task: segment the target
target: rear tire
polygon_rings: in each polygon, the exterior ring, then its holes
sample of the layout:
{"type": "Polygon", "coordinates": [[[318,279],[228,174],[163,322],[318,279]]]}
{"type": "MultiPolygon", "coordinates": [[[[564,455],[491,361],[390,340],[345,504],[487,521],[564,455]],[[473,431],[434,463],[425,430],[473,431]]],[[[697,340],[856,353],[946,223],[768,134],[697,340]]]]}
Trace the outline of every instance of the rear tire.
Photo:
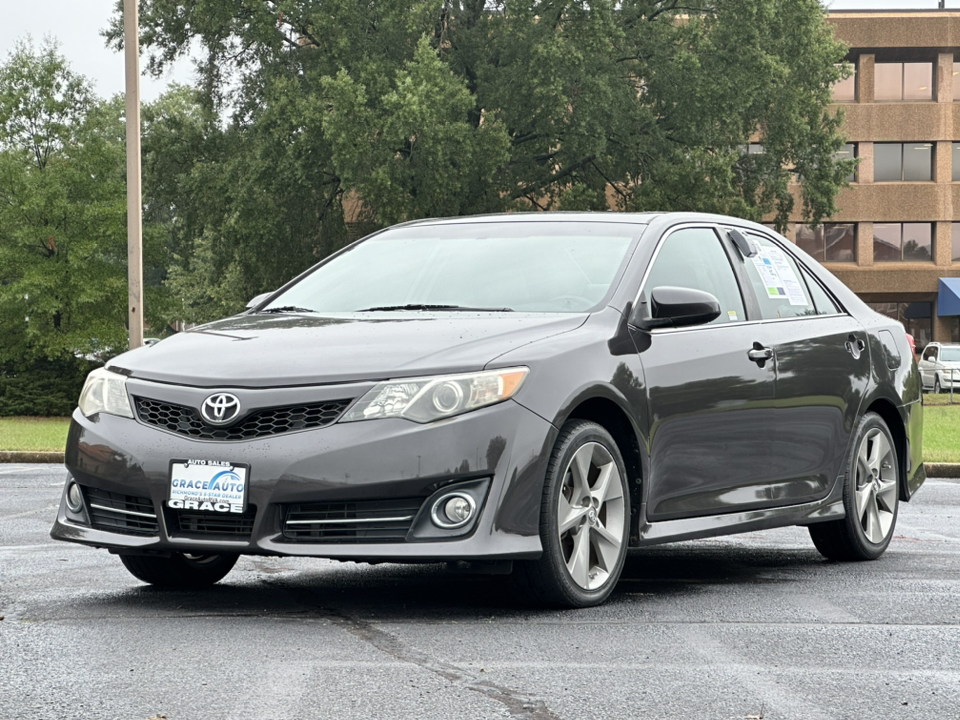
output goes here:
{"type": "Polygon", "coordinates": [[[847,515],[842,519],[809,525],[809,533],[818,551],[829,559],[843,561],[875,560],[882,555],[892,538],[898,512],[900,484],[900,467],[893,438],[884,420],[876,413],[867,413],[861,420],[857,428],[844,482],[843,504],[847,515]]]}
{"type": "Polygon", "coordinates": [[[616,442],[602,426],[586,420],[571,420],[564,424],[549,460],[542,497],[540,531],[543,554],[538,560],[515,563],[515,576],[523,591],[536,604],[567,608],[578,608],[599,605],[607,599],[616,585],[624,564],[630,529],[630,496],[624,464],[616,442]]]}
{"type": "Polygon", "coordinates": [[[196,588],[209,586],[217,582],[227,575],[240,557],[235,554],[207,555],[189,555],[177,553],[169,557],[132,555],[121,555],[120,559],[128,571],[140,580],[158,586],[176,588],[196,588]]]}

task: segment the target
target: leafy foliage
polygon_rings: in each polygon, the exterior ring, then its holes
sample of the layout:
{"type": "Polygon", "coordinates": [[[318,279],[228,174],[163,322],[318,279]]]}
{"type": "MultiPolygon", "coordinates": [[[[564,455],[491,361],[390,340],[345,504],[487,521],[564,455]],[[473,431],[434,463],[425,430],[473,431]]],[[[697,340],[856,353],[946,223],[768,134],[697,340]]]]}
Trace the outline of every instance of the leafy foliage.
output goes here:
{"type": "Polygon", "coordinates": [[[101,363],[70,357],[53,360],[45,358],[0,363],[0,417],[19,416],[69,416],[74,409],[87,374],[101,363]]]}
{"type": "MultiPolygon", "coordinates": [[[[53,45],[47,44],[37,52],[29,45],[19,45],[0,68],[0,337],[0,363],[40,358],[66,360],[108,348],[126,347],[126,222],[123,106],[118,100],[102,101],[94,97],[85,79],[72,73],[53,45]]],[[[163,266],[163,259],[156,242],[145,247],[147,265],[163,266]]],[[[157,288],[147,294],[147,307],[159,308],[157,288]]]]}

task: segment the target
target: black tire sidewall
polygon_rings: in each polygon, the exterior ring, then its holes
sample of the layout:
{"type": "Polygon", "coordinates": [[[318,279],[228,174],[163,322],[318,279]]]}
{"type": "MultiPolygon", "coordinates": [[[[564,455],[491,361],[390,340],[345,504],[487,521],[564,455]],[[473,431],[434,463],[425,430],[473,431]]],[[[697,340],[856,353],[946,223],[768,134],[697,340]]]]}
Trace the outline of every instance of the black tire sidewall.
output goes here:
{"type": "Polygon", "coordinates": [[[573,605],[584,607],[601,603],[611,594],[619,579],[625,561],[630,532],[631,515],[630,494],[624,462],[618,447],[612,436],[602,426],[590,421],[568,421],[561,430],[560,436],[552,454],[546,477],[541,515],[541,540],[544,552],[543,561],[548,564],[550,573],[555,579],[566,599],[573,605]],[[603,446],[610,454],[617,466],[623,493],[625,518],[620,556],[606,583],[596,590],[584,590],[572,579],[563,560],[563,555],[557,530],[559,522],[559,498],[567,468],[578,449],[589,442],[595,442],[603,446]]]}

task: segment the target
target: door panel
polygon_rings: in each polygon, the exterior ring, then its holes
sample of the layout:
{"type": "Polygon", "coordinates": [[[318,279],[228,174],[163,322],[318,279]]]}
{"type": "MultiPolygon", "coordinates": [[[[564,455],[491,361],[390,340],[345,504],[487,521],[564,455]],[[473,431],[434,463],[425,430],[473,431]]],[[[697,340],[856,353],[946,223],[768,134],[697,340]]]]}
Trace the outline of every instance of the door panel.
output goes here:
{"type": "Polygon", "coordinates": [[[757,338],[757,325],[731,324],[673,332],[656,332],[637,338],[649,395],[650,417],[650,469],[647,481],[647,518],[657,520],[730,512],[776,504],[769,483],[770,465],[765,461],[775,440],[774,363],[768,360],[761,365],[747,356],[757,338]]]}
{"type": "Polygon", "coordinates": [[[848,316],[833,316],[764,323],[764,335],[775,348],[777,373],[776,387],[777,417],[776,451],[783,475],[778,479],[786,493],[784,499],[791,502],[810,501],[824,496],[838,476],[843,474],[846,450],[857,421],[870,370],[870,360],[866,334],[857,321],[848,316]]]}
{"type": "Polygon", "coordinates": [[[866,333],[855,319],[843,313],[808,271],[800,266],[785,247],[762,235],[754,235],[760,245],[759,255],[744,262],[744,268],[764,319],[760,331],[764,340],[774,348],[776,360],[776,435],[774,453],[777,459],[777,473],[771,479],[778,489],[783,504],[813,501],[826,495],[838,475],[842,473],[847,445],[857,420],[870,372],[870,359],[866,333]]]}

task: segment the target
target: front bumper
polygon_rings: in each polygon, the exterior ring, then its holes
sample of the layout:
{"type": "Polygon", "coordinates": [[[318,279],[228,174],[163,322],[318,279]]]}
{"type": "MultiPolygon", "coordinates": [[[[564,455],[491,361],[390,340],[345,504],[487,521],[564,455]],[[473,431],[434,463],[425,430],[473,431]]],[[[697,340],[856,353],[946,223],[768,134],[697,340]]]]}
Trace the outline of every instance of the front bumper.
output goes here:
{"type": "MultiPolygon", "coordinates": [[[[75,410],[66,449],[67,485],[75,481],[84,492],[84,511],[72,512],[63,496],[51,537],[128,553],[226,553],[303,556],[361,560],[421,561],[535,558],[542,552],[538,534],[542,485],[550,449],[556,438],[556,428],[512,400],[450,419],[423,425],[399,419],[346,423],[240,441],[207,441],[176,434],[132,420],[104,414],[89,419],[75,410]],[[175,459],[207,459],[250,466],[246,515],[185,513],[168,507],[171,461],[175,459]],[[341,525],[337,533],[315,532],[294,531],[289,519],[295,517],[349,517],[395,515],[390,508],[403,506],[414,517],[406,534],[370,532],[372,525],[341,525]],[[429,511],[437,494],[453,488],[468,488],[479,499],[476,518],[464,528],[447,531],[430,524],[429,511]]],[[[155,396],[170,392],[180,399],[190,390],[132,380],[133,391],[155,396]]],[[[200,400],[211,391],[197,390],[200,400]]]]}

